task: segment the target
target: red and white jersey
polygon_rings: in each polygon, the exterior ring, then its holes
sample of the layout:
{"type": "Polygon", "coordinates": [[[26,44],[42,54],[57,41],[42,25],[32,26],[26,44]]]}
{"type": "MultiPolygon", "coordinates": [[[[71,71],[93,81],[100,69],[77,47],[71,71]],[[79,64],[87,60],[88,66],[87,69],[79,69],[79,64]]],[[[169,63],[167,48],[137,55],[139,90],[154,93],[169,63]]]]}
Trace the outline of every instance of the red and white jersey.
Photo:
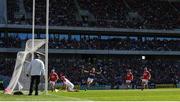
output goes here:
{"type": "Polygon", "coordinates": [[[50,73],[50,81],[57,81],[58,79],[59,78],[57,73],[53,72],[54,73],[50,73]]]}
{"type": "Polygon", "coordinates": [[[133,74],[130,72],[131,73],[127,73],[126,76],[126,80],[131,80],[132,82],[133,78],[133,74]]]}
{"type": "Polygon", "coordinates": [[[68,80],[65,76],[61,76],[60,79],[64,82],[66,82],[68,80]]]}
{"type": "Polygon", "coordinates": [[[150,79],[151,75],[149,71],[144,71],[143,75],[143,79],[148,80],[150,79]]]}
{"type": "Polygon", "coordinates": [[[69,81],[65,76],[61,76],[60,78],[63,82],[63,84],[67,87],[69,91],[73,91],[74,89],[74,84],[69,81]]]}

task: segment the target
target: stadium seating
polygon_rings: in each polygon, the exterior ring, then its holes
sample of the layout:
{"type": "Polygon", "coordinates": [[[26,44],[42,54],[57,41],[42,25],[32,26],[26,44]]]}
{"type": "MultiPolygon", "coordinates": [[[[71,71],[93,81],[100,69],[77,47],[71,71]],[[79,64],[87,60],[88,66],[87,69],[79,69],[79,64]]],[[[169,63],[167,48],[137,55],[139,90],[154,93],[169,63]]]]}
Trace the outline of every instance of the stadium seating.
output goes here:
{"type": "MultiPolygon", "coordinates": [[[[90,39],[86,39],[84,38],[79,40],[73,39],[67,39],[69,40],[63,39],[56,39],[50,38],[49,47],[49,48],[54,49],[84,49],[103,50],[125,50],[148,51],[179,51],[180,49],[180,40],[176,39],[169,39],[171,40],[163,39],[156,39],[158,40],[152,39],[147,40],[149,39],[143,41],[131,38],[116,38],[102,39],[94,38],[90,39]]],[[[23,40],[17,37],[11,37],[3,38],[5,37],[1,38],[0,37],[1,44],[0,42],[0,47],[3,48],[22,48],[26,41],[27,40],[23,40]]]]}
{"type": "Polygon", "coordinates": [[[0,68],[1,72],[0,70],[0,75],[9,76],[11,76],[14,69],[15,62],[15,58],[5,58],[5,56],[1,56],[0,63],[0,68]]]}
{"type": "MultiPolygon", "coordinates": [[[[147,29],[156,29],[171,30],[180,28],[180,17],[179,13],[180,9],[180,2],[170,2],[167,0],[50,0],[50,16],[49,22],[50,26],[71,26],[76,27],[115,28],[124,28],[147,29]]],[[[65,55],[65,57],[61,56],[57,56],[54,58],[50,56],[49,61],[49,69],[55,68],[58,73],[64,72],[73,83],[78,84],[85,84],[86,79],[87,75],[84,73],[82,73],[82,66],[85,66],[86,69],[92,68],[94,65],[99,71],[99,67],[103,67],[103,71],[102,75],[98,75],[96,81],[95,85],[114,85],[124,83],[124,75],[127,69],[131,68],[135,76],[134,84],[139,84],[140,80],[140,77],[142,74],[144,66],[146,66],[151,69],[152,77],[151,82],[159,84],[180,83],[180,64],[177,59],[165,58],[160,58],[156,56],[149,59],[143,60],[137,56],[119,56],[117,57],[109,55],[100,56],[102,55],[93,56],[89,55],[85,56],[81,55],[65,55]]],[[[70,38],[73,36],[68,36],[68,39],[62,38],[57,38],[50,35],[49,42],[49,49],[69,49],[92,50],[116,50],[139,51],[180,51],[180,42],[179,38],[174,39],[172,38],[162,38],[154,36],[154,38],[143,37],[141,40],[137,37],[121,37],[123,36],[114,37],[110,36],[106,39],[95,37],[97,38],[82,38],[78,39],[70,38]]],[[[32,25],[32,0],[23,0],[23,2],[19,2],[22,0],[7,0],[7,24],[26,25],[32,25]]],[[[0,48],[23,48],[27,40],[29,35],[28,34],[26,39],[19,38],[19,36],[16,31],[12,34],[7,31],[6,35],[0,36],[0,48]]],[[[6,56],[2,52],[0,55],[0,74],[7,77],[11,77],[15,63],[15,58],[6,56]]],[[[36,0],[36,16],[35,20],[37,25],[45,25],[46,9],[45,3],[46,4],[45,0],[36,0]]]]}
{"type": "MultiPolygon", "coordinates": [[[[66,57],[60,56],[54,58],[52,57],[49,58],[49,65],[50,71],[53,67],[59,73],[65,73],[72,82],[76,84],[84,84],[87,76],[87,74],[83,73],[82,72],[82,66],[84,66],[86,70],[90,69],[93,66],[97,68],[98,71],[101,66],[103,70],[103,71],[102,75],[98,75],[96,79],[96,83],[94,84],[105,85],[110,85],[116,83],[116,84],[120,84],[124,82],[124,76],[126,72],[127,69],[131,68],[135,77],[135,81],[134,83],[138,84],[140,80],[141,79],[139,79],[142,74],[144,66],[147,66],[150,70],[151,68],[152,77],[151,82],[158,84],[158,83],[163,84],[174,83],[178,83],[180,79],[180,64],[177,60],[173,60],[165,58],[154,58],[144,61],[139,57],[135,56],[127,57],[120,58],[122,57],[111,57],[105,56],[103,57],[99,56],[95,57],[91,56],[83,56],[73,55],[69,56],[67,55],[66,57]]],[[[8,76],[10,77],[13,71],[14,66],[15,58],[4,58],[2,54],[1,56],[0,69],[0,75],[8,76]]]]}
{"type": "Polygon", "coordinates": [[[60,49],[89,49],[100,50],[98,49],[105,50],[138,50],[155,51],[176,51],[180,50],[179,43],[180,45],[180,41],[178,40],[170,40],[162,39],[164,40],[156,39],[158,40],[153,39],[149,40],[145,40],[143,41],[131,38],[119,38],[101,39],[95,38],[93,39],[82,39],[79,41],[75,39],[71,39],[67,40],[63,39],[60,40],[56,39],[54,40],[52,39],[51,38],[49,47],[51,48],[60,49]]]}
{"type": "MultiPolygon", "coordinates": [[[[117,0],[111,1],[113,0],[106,0],[104,3],[104,0],[75,0],[76,1],[78,5],[74,2],[74,0],[64,0],[66,1],[58,0],[51,0],[50,3],[50,25],[55,26],[78,26],[101,27],[105,27],[126,28],[149,29],[175,29],[180,27],[179,23],[180,15],[178,15],[178,8],[180,4],[179,2],[173,3],[175,4],[167,2],[169,1],[153,0],[147,0],[149,1],[141,0],[135,0],[137,1],[129,0],[117,0]],[[84,11],[83,10],[90,13],[94,18],[94,20],[90,19],[89,15],[83,16],[81,16],[80,11],[84,11]],[[80,18],[77,17],[79,14],[80,18]],[[78,19],[82,18],[82,20],[78,19]],[[58,5],[61,4],[61,6],[58,5]]],[[[32,20],[31,18],[32,8],[32,0],[24,0],[24,8],[26,12],[23,17],[23,15],[19,18],[16,17],[15,13],[20,9],[18,3],[15,1],[8,1],[8,23],[11,24],[31,24],[32,20]]],[[[45,9],[46,11],[45,4],[45,0],[39,0],[37,1],[36,2],[36,24],[39,25],[45,25],[45,9]]]]}

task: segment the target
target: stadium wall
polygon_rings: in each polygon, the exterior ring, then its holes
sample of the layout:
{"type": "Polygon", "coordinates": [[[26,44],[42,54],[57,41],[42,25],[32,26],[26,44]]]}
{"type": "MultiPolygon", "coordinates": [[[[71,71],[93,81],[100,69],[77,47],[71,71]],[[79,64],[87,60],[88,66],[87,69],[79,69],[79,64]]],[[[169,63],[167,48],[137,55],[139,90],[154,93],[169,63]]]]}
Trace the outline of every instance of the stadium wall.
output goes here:
{"type": "MultiPolygon", "coordinates": [[[[149,36],[159,36],[176,37],[180,37],[180,30],[159,30],[141,29],[132,29],[114,28],[103,28],[85,27],[75,27],[57,26],[50,26],[49,28],[49,32],[52,33],[61,33],[80,34],[84,34],[89,35],[87,34],[95,35],[99,34],[115,36],[124,35],[128,35],[133,36],[137,35],[142,36],[144,35],[149,36]]],[[[26,25],[8,24],[0,24],[0,31],[13,32],[20,32],[27,33],[27,32],[31,33],[32,31],[32,26],[30,25],[26,25]]],[[[36,32],[43,33],[45,33],[45,26],[36,26],[36,32]]]]}
{"type": "MultiPolygon", "coordinates": [[[[167,55],[180,56],[180,51],[137,51],[121,50],[122,51],[114,50],[86,50],[70,49],[49,49],[49,53],[56,54],[98,54],[102,55],[103,54],[118,55],[167,55]]],[[[14,48],[0,48],[0,52],[3,53],[15,53],[19,51],[21,51],[24,49],[14,48]]]]}

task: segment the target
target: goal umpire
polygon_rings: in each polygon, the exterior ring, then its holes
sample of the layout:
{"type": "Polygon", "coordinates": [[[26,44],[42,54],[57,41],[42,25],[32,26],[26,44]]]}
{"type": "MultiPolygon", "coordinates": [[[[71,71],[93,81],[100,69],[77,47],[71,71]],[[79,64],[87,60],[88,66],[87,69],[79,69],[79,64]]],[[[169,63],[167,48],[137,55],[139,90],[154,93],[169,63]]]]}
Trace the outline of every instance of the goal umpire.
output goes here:
{"type": "Polygon", "coordinates": [[[41,59],[39,54],[35,53],[34,55],[34,59],[33,59],[28,67],[28,72],[27,76],[31,76],[31,80],[30,84],[29,95],[32,95],[34,83],[35,83],[35,95],[38,95],[38,88],[40,81],[40,76],[43,75],[45,76],[45,67],[44,63],[41,59]]]}

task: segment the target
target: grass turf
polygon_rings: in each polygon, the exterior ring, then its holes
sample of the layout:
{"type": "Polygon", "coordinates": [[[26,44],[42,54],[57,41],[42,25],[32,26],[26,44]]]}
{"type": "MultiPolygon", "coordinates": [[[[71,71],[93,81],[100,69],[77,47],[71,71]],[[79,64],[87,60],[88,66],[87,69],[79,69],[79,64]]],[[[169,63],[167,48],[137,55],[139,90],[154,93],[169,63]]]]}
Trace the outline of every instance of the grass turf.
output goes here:
{"type": "Polygon", "coordinates": [[[13,101],[11,100],[18,101],[57,101],[133,101],[131,100],[138,101],[180,101],[180,89],[176,88],[172,89],[147,89],[143,91],[139,90],[88,90],[86,91],[82,90],[79,92],[50,92],[48,93],[50,94],[46,95],[43,93],[42,93],[38,96],[33,96],[35,95],[30,96],[26,95],[19,96],[9,95],[4,95],[1,91],[0,94],[0,101],[13,101]]]}

